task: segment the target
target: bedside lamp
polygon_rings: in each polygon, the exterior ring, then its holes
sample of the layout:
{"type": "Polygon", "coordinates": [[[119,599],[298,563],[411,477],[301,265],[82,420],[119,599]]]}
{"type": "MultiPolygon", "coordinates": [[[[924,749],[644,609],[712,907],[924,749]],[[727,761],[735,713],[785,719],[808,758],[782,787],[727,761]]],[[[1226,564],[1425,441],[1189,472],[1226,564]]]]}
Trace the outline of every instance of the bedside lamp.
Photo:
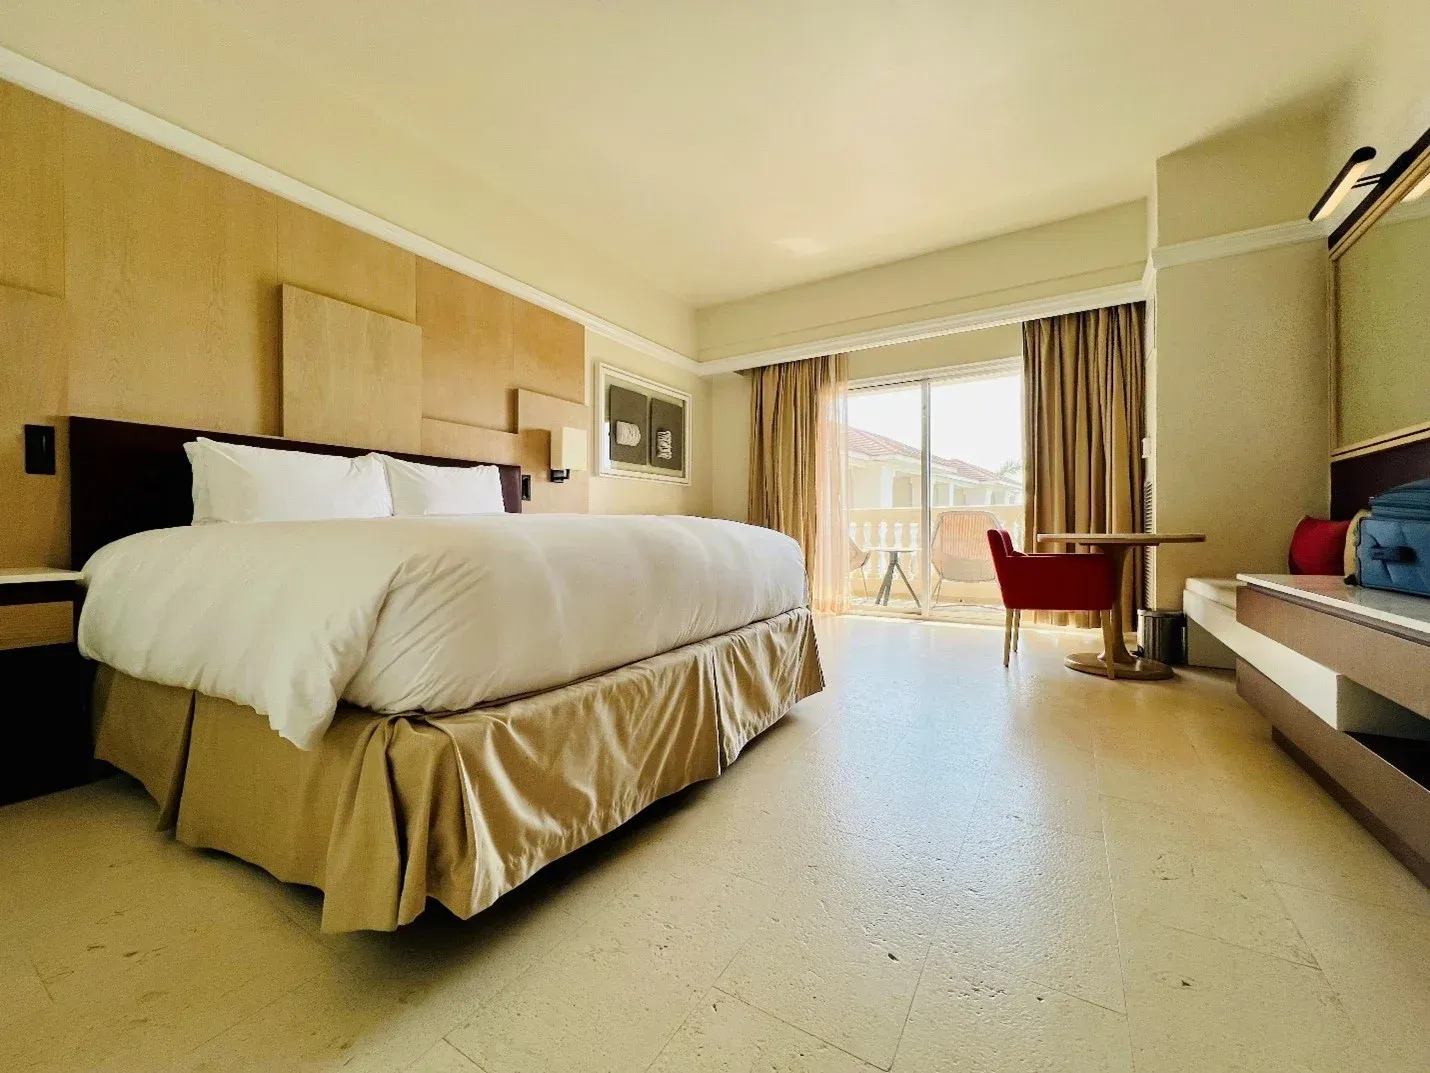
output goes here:
{"type": "Polygon", "coordinates": [[[587,434],[584,430],[567,427],[551,430],[550,479],[553,483],[561,483],[568,479],[572,471],[587,469],[587,434]]]}

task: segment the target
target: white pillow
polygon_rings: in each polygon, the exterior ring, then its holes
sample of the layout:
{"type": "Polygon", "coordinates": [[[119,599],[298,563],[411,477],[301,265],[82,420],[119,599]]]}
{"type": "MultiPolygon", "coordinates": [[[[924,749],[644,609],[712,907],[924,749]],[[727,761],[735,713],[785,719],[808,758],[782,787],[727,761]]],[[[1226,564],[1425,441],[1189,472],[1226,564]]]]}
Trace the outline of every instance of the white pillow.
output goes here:
{"type": "Polygon", "coordinates": [[[385,467],[393,504],[393,513],[398,516],[498,514],[505,512],[499,469],[491,465],[441,467],[419,464],[378,454],[385,467]]]}
{"type": "Polygon", "coordinates": [[[272,521],[383,517],[392,515],[392,503],[383,466],[374,454],[352,458],[240,445],[200,438],[184,445],[193,471],[194,523],[272,521]]]}

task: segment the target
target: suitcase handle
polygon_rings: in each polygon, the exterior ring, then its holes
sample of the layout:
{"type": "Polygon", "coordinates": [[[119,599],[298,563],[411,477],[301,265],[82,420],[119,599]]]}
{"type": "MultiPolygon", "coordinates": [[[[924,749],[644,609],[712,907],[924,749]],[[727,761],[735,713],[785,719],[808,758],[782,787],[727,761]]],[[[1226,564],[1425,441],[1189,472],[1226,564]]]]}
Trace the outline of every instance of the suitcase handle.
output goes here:
{"type": "Polygon", "coordinates": [[[1415,561],[1415,553],[1413,547],[1401,545],[1403,546],[1375,546],[1368,549],[1368,555],[1371,560],[1392,563],[1407,563],[1415,561]]]}

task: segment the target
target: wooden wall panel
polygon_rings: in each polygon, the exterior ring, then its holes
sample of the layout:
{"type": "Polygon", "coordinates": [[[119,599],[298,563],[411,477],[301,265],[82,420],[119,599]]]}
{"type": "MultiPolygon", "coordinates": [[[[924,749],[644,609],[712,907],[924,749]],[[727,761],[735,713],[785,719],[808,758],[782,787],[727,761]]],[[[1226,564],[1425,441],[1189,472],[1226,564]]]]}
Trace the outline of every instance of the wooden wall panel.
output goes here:
{"type": "Polygon", "coordinates": [[[522,461],[521,437],[515,433],[428,418],[422,418],[422,453],[432,455],[502,464],[520,465],[522,461]]]}
{"type": "Polygon", "coordinates": [[[563,427],[579,428],[590,432],[590,407],[539,393],[520,389],[516,392],[522,452],[521,465],[523,472],[532,475],[532,500],[524,509],[533,513],[585,513],[589,508],[589,471],[575,473],[566,481],[558,484],[550,482],[550,430],[563,427]]]}
{"type": "Polygon", "coordinates": [[[416,325],[287,285],[282,288],[283,436],[300,440],[419,453],[422,445],[422,414],[421,329],[416,325]]]}
{"type": "Polygon", "coordinates": [[[63,107],[9,83],[0,81],[0,285],[23,288],[57,296],[64,294],[63,107]]]}
{"type": "Polygon", "coordinates": [[[416,260],[415,255],[294,204],[280,200],[278,204],[278,270],[280,282],[410,322],[416,319],[416,260]]]}
{"type": "Polygon", "coordinates": [[[66,294],[75,335],[70,374],[70,406],[78,414],[251,433],[277,434],[279,428],[278,298],[276,286],[276,199],[269,194],[71,111],[65,129],[66,294]]]}
{"type": "Polygon", "coordinates": [[[585,478],[558,489],[547,482],[546,428],[553,416],[529,402],[525,420],[543,422],[519,438],[518,388],[579,407],[585,396],[584,332],[580,326],[489,286],[412,255],[0,80],[0,484],[7,508],[0,516],[0,565],[68,564],[65,413],[278,436],[284,429],[280,285],[285,283],[421,326],[415,406],[409,394],[400,423],[393,415],[397,397],[365,388],[372,374],[348,355],[328,369],[323,387],[294,379],[298,409],[321,410],[321,438],[526,463],[538,487],[536,509],[586,510],[585,478]],[[29,421],[57,424],[60,472],[54,478],[22,474],[22,426],[29,421]]]}
{"type": "Polygon", "coordinates": [[[513,339],[512,383],[514,387],[539,393],[579,404],[585,402],[585,332],[582,326],[547,310],[513,298],[513,339]]]}
{"type": "Polygon", "coordinates": [[[417,263],[417,322],[423,330],[423,416],[444,421],[511,431],[515,430],[515,403],[512,389],[512,295],[423,259],[417,263]]]}
{"type": "Polygon", "coordinates": [[[61,415],[67,413],[66,390],[69,341],[64,304],[60,299],[24,290],[0,287],[0,487],[3,491],[0,513],[0,566],[69,565],[66,424],[61,415]],[[55,424],[57,431],[57,472],[54,476],[24,474],[23,424],[55,424]]]}

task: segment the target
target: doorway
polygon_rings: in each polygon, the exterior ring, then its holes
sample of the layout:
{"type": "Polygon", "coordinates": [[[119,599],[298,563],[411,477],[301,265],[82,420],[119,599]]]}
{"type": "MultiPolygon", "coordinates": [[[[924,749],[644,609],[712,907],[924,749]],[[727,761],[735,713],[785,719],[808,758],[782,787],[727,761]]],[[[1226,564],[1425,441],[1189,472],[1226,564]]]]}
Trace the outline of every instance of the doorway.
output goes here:
{"type": "Polygon", "coordinates": [[[848,406],[846,476],[850,562],[848,602],[852,612],[1002,623],[1002,607],[985,536],[989,528],[1006,529],[1019,547],[1023,539],[1024,483],[1021,359],[1013,358],[910,379],[858,384],[851,388],[848,406]]]}

